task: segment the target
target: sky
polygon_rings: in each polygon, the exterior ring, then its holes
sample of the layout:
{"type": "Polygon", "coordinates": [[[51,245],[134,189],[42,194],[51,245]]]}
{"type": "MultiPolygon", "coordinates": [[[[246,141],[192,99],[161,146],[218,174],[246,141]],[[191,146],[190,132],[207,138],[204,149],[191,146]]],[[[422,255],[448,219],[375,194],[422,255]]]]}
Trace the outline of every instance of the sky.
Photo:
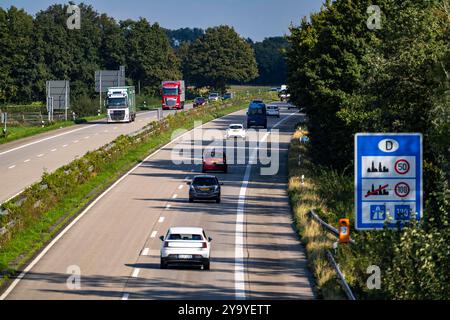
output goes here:
{"type": "MultiPolygon", "coordinates": [[[[73,1],[77,4],[81,2],[92,5],[100,13],[105,13],[119,20],[131,19],[135,20],[141,17],[147,18],[151,23],[158,22],[163,28],[176,29],[184,27],[197,27],[205,29],[209,27],[224,24],[233,26],[238,33],[245,38],[249,37],[255,41],[260,41],[267,37],[289,34],[289,27],[291,23],[298,25],[302,17],[319,10],[324,0],[87,0],[83,1],[73,1]]],[[[50,0],[0,0],[0,7],[6,9],[13,5],[33,15],[55,3],[66,3],[70,1],[50,0]]]]}

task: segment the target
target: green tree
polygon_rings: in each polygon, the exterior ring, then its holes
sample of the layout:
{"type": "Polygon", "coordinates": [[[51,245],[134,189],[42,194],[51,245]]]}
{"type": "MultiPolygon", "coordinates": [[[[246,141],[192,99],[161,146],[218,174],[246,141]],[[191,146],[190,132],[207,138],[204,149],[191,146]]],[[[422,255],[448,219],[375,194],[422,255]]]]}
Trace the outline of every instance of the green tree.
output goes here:
{"type": "Polygon", "coordinates": [[[256,60],[259,72],[259,76],[251,82],[255,84],[282,84],[286,82],[286,63],[283,54],[288,46],[288,41],[283,37],[273,37],[264,39],[262,42],[258,42],[253,45],[256,60]]]}
{"type": "Polygon", "coordinates": [[[121,24],[126,36],[127,62],[128,73],[135,82],[140,81],[142,87],[147,87],[148,93],[155,94],[163,80],[175,80],[181,77],[179,61],[172,49],[166,34],[162,28],[156,23],[152,25],[145,19],[141,19],[137,22],[127,21],[121,24]]]}
{"type": "Polygon", "coordinates": [[[7,11],[0,8],[0,48],[1,52],[0,59],[0,102],[9,102],[30,101],[32,97],[32,84],[30,76],[32,65],[29,59],[29,51],[32,44],[33,26],[33,18],[24,11],[13,6],[7,11]]]}
{"type": "Polygon", "coordinates": [[[191,44],[189,50],[186,69],[187,77],[198,87],[207,86],[224,92],[228,81],[247,82],[257,77],[258,73],[254,52],[249,44],[235,32],[233,28],[226,26],[221,26],[207,29],[204,35],[191,44]]]}

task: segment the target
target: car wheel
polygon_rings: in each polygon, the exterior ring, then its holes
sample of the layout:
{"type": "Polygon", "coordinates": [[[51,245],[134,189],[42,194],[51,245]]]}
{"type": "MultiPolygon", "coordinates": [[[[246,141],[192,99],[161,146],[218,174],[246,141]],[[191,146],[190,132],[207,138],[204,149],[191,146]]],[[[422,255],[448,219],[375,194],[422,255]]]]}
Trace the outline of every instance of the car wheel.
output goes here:
{"type": "Polygon", "coordinates": [[[221,200],[220,196],[216,198],[216,203],[220,203],[221,201],[221,200]]]}
{"type": "Polygon", "coordinates": [[[189,202],[192,203],[194,202],[194,198],[190,197],[189,198],[189,202]]]}
{"type": "Polygon", "coordinates": [[[228,173],[228,168],[226,165],[223,171],[224,173],[228,173]]]}
{"type": "Polygon", "coordinates": [[[203,265],[203,270],[210,270],[210,262],[209,261],[205,263],[203,265]]]}
{"type": "Polygon", "coordinates": [[[163,260],[161,259],[160,265],[160,269],[167,269],[167,263],[163,260]]]}

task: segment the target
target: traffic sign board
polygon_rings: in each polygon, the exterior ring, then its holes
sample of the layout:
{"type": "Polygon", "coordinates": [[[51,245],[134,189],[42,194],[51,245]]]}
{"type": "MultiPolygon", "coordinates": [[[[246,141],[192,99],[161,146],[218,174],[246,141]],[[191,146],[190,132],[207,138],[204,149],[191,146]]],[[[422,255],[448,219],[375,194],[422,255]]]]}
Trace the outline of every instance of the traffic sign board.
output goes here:
{"type": "Polygon", "coordinates": [[[417,221],[421,219],[423,209],[422,154],[422,135],[418,133],[357,133],[355,138],[355,227],[360,230],[382,229],[385,225],[390,228],[396,228],[398,221],[407,221],[415,214],[417,221]]]}

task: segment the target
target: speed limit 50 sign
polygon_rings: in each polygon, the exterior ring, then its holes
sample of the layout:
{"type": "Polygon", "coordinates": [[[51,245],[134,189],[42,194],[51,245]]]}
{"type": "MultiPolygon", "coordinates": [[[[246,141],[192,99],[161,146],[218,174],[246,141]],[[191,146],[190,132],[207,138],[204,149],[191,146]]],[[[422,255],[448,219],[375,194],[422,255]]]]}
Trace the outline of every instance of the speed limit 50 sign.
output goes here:
{"type": "Polygon", "coordinates": [[[397,227],[399,221],[404,222],[414,218],[421,220],[423,208],[422,155],[422,135],[418,133],[357,133],[355,137],[355,213],[356,229],[362,230],[375,229],[381,229],[385,226],[392,228],[397,227]]]}

